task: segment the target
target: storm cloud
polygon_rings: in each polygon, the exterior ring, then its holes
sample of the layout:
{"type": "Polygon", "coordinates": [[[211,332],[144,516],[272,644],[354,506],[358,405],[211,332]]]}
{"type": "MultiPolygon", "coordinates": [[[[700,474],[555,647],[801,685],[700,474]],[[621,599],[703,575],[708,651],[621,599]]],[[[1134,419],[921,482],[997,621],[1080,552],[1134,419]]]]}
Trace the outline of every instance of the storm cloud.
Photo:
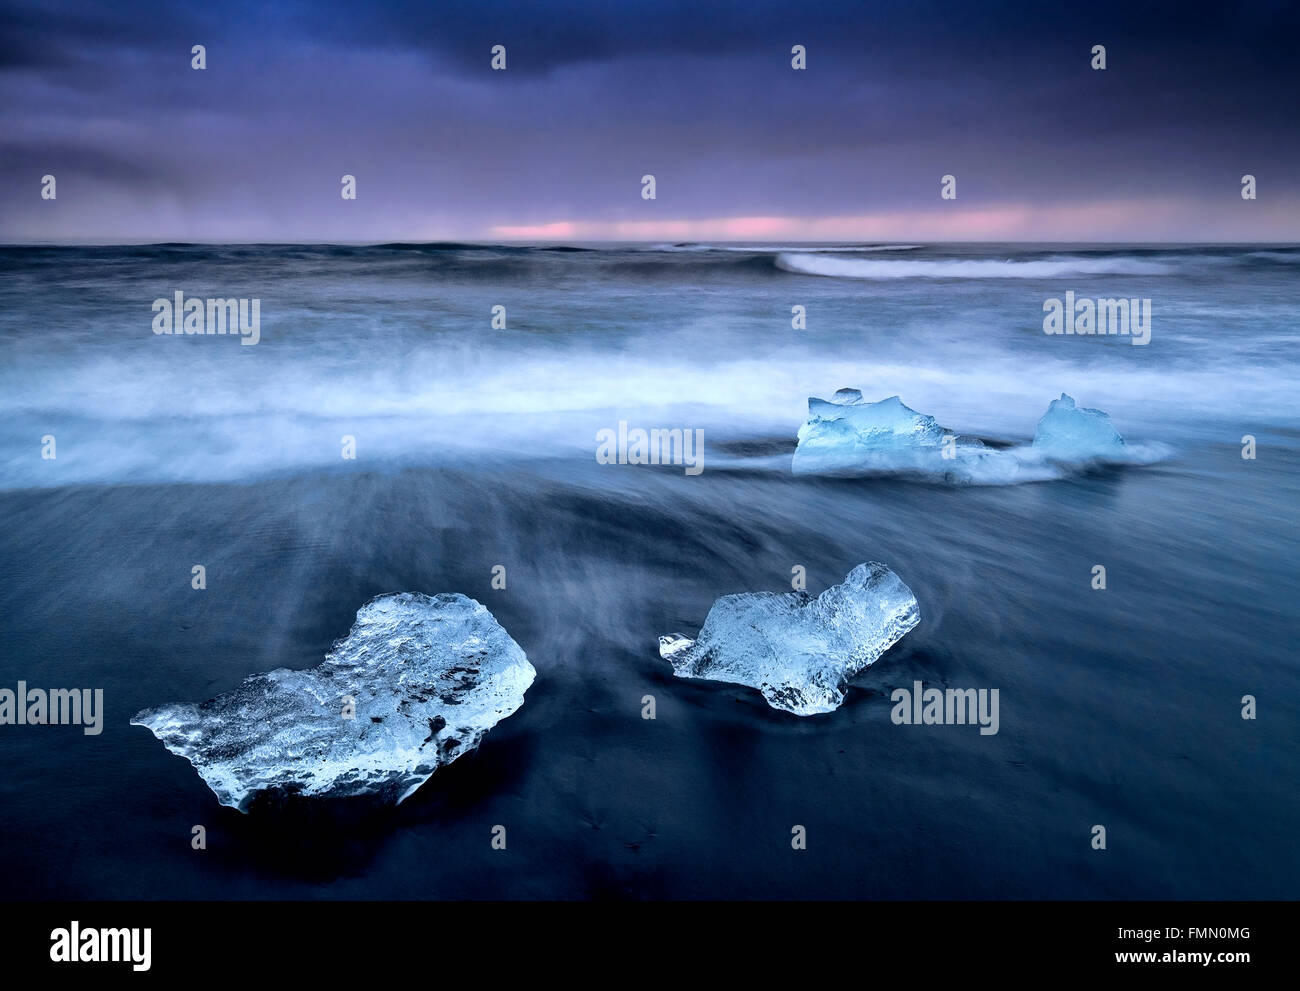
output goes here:
{"type": "Polygon", "coordinates": [[[0,238],[6,241],[524,239],[779,237],[806,238],[1290,240],[1300,236],[1300,134],[1293,115],[1300,100],[1300,10],[1293,4],[1099,3],[1071,9],[1039,4],[852,3],[488,2],[471,3],[145,3],[126,7],[82,2],[0,4],[0,238]],[[945,173],[958,177],[958,200],[941,202],[938,183],[945,173]],[[1243,174],[1257,176],[1259,200],[1241,200],[1243,174]],[[490,48],[506,45],[508,70],[491,71],[490,48]],[[357,200],[338,196],[343,174],[357,176],[357,200]],[[656,175],[657,199],[640,198],[643,174],[656,175]],[[207,69],[190,69],[191,46],[206,47],[207,69]],[[45,174],[58,178],[57,200],[39,196],[45,174]],[[1089,67],[1095,44],[1107,46],[1106,70],[1089,67]],[[789,66],[796,43],[807,48],[807,70],[789,66]]]}

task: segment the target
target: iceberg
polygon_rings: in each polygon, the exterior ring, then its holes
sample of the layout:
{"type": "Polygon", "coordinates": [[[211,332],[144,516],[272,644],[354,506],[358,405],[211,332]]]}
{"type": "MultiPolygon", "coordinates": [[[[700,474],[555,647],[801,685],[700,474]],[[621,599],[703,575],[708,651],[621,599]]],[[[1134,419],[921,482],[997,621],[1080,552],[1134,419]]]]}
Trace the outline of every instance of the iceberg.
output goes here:
{"type": "Polygon", "coordinates": [[[1078,407],[1072,397],[1062,392],[1060,399],[1051,402],[1047,411],[1038,423],[1032,447],[1051,456],[1062,456],[1074,459],[1103,458],[1109,455],[1121,454],[1126,442],[1113,425],[1108,414],[1100,410],[1078,407]]]}
{"type": "Polygon", "coordinates": [[[897,395],[871,404],[863,401],[859,390],[839,389],[830,402],[813,396],[808,401],[808,418],[800,428],[791,468],[795,474],[861,475],[866,474],[914,474],[943,477],[951,481],[971,481],[1000,467],[1014,473],[1016,465],[999,458],[1000,453],[977,439],[959,436],[939,425],[935,418],[907,407],[897,395]]]}
{"type": "Polygon", "coordinates": [[[165,705],[140,712],[130,722],[150,729],[170,752],[186,758],[222,804],[245,812],[258,795],[333,797],[371,795],[400,804],[439,768],[476,747],[490,728],[519,709],[536,673],[523,651],[482,604],[461,594],[426,595],[407,592],[381,595],[362,606],[348,635],[334,643],[321,665],[307,670],[279,669],[250,676],[236,689],[203,703],[165,705]]]}
{"type": "Polygon", "coordinates": [[[977,438],[962,436],[939,425],[935,418],[906,407],[897,395],[871,404],[864,401],[858,389],[839,389],[830,401],[814,397],[808,399],[808,418],[800,428],[791,467],[796,475],[903,475],[949,483],[997,485],[1058,479],[1098,464],[1148,464],[1167,455],[1168,450],[1163,444],[1128,445],[1104,411],[1078,407],[1072,397],[1062,392],[1039,421],[1033,443],[1002,447],[988,446],[977,438]]]}
{"type": "Polygon", "coordinates": [[[722,596],[712,605],[696,640],[677,634],[659,637],[660,656],[672,663],[675,676],[729,682],[757,688],[771,707],[802,716],[833,711],[843,703],[848,680],[875,661],[919,622],[919,606],[912,592],[894,572],[879,562],[868,562],[855,567],[841,584],[827,589],[815,598],[804,592],[754,592],[722,596]]]}

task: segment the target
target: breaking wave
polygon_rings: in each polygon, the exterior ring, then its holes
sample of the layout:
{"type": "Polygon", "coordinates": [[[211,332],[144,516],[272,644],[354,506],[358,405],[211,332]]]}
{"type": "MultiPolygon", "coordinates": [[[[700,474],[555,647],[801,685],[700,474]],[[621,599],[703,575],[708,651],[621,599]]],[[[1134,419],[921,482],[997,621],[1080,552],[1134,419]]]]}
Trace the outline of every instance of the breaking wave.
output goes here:
{"type": "Polygon", "coordinates": [[[800,252],[777,254],[775,261],[776,268],[792,273],[840,278],[867,279],[904,279],[911,278],[956,279],[1019,278],[1031,279],[1078,275],[1114,274],[1119,275],[1165,275],[1174,273],[1175,269],[1163,263],[1122,256],[1107,258],[1064,257],[1030,261],[1019,261],[983,259],[887,260],[848,258],[800,252]]]}

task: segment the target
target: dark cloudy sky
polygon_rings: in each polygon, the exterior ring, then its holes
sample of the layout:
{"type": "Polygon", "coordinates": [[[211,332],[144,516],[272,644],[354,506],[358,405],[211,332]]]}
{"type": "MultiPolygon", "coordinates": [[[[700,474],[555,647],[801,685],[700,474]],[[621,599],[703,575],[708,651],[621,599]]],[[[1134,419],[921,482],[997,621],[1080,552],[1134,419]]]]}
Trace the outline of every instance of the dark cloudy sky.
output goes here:
{"type": "Polygon", "coordinates": [[[734,239],[739,240],[1300,240],[1300,5],[1272,0],[1228,4],[1103,2],[765,2],[761,0],[467,0],[409,3],[68,2],[0,2],[0,240],[734,239]],[[940,176],[957,176],[957,201],[940,200],[940,176]],[[507,46],[508,70],[490,71],[490,48],[507,46]],[[338,196],[345,172],[359,180],[355,203],[338,196]],[[1242,201],[1241,176],[1257,176],[1259,200],[1242,201]],[[57,176],[57,201],[40,199],[41,176],[57,176]],[[207,70],[189,68],[193,44],[207,46],[207,70]],[[639,179],[656,175],[658,199],[642,201],[639,179]],[[1108,69],[1090,69],[1092,45],[1106,45],[1108,69]],[[806,72],[789,68],[795,43],[809,51],[806,72]]]}

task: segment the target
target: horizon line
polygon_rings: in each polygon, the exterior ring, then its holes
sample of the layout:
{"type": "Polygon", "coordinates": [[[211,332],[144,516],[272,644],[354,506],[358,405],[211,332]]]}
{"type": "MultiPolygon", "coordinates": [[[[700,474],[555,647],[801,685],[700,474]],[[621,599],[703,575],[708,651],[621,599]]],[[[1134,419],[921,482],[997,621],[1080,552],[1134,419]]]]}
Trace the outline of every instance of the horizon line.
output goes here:
{"type": "Polygon", "coordinates": [[[566,239],[490,239],[456,238],[414,239],[390,238],[355,240],[206,239],[202,240],[154,239],[128,239],[117,241],[75,239],[0,241],[0,248],[49,247],[83,247],[296,246],[382,247],[390,244],[412,245],[463,245],[475,247],[508,246],[657,245],[732,245],[782,247],[816,246],[823,247],[884,247],[895,246],[919,249],[952,245],[1011,245],[1130,246],[1183,246],[1230,247],[1263,245],[1300,247],[1300,240],[1224,240],[1144,239],[1132,240],[968,239],[918,240],[914,243],[896,239],[832,240],[787,239],[733,240],[722,238],[669,241],[662,238],[623,239],[605,238],[566,239]]]}

